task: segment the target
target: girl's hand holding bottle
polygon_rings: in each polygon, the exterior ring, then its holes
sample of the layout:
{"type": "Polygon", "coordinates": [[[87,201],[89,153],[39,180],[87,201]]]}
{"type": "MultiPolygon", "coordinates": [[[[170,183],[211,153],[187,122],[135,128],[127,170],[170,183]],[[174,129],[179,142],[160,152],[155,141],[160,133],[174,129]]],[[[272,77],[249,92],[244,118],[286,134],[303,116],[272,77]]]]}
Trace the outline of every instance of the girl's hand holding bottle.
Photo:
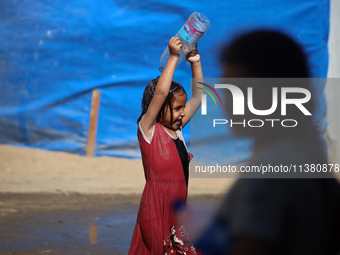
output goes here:
{"type": "Polygon", "coordinates": [[[196,64],[200,62],[200,56],[197,49],[197,43],[192,50],[192,51],[187,54],[186,57],[187,61],[192,64],[196,64]]]}
{"type": "Polygon", "coordinates": [[[178,59],[180,55],[180,51],[182,46],[182,44],[179,38],[177,37],[172,37],[169,42],[168,47],[169,47],[170,57],[176,57],[178,59]]]}

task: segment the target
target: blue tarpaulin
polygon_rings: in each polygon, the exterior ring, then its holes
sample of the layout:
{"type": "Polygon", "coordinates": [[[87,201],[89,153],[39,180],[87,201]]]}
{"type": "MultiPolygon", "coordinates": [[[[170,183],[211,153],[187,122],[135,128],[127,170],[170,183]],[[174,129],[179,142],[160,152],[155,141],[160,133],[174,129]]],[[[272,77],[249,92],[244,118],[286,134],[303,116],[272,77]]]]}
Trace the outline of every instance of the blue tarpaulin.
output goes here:
{"type": "MultiPolygon", "coordinates": [[[[229,1],[166,1],[154,0],[140,1],[112,0],[92,1],[76,0],[72,1],[30,0],[2,0],[0,4],[0,143],[45,149],[85,154],[88,133],[92,90],[97,88],[101,93],[96,149],[95,156],[107,155],[132,158],[140,156],[136,132],[137,128],[136,121],[141,111],[141,102],[143,90],[150,80],[158,76],[159,60],[171,36],[175,35],[191,14],[196,11],[201,12],[210,19],[212,25],[200,41],[198,47],[201,57],[205,77],[221,77],[221,69],[218,62],[218,48],[237,34],[257,28],[269,28],[279,30],[291,36],[302,45],[308,57],[313,77],[326,77],[328,61],[327,45],[329,26],[329,1],[311,0],[300,1],[286,0],[279,1],[259,0],[229,1]]],[[[174,80],[180,82],[189,93],[191,73],[190,65],[183,62],[176,70],[174,80]]],[[[318,111],[313,115],[322,133],[327,125],[324,119],[326,105],[322,87],[319,87],[318,111]]],[[[184,130],[184,137],[189,140],[189,129],[184,130]]]]}

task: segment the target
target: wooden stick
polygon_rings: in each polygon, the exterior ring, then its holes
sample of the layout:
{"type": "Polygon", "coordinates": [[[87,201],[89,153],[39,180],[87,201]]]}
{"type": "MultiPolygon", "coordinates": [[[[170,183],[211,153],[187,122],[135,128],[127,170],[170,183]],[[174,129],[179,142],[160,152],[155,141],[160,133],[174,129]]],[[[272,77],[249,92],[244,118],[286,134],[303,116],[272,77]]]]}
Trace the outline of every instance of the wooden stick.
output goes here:
{"type": "Polygon", "coordinates": [[[97,126],[99,109],[100,99],[100,91],[96,90],[93,90],[92,95],[91,110],[90,115],[90,119],[88,135],[87,146],[86,156],[90,156],[91,157],[94,155],[96,142],[97,126]]]}

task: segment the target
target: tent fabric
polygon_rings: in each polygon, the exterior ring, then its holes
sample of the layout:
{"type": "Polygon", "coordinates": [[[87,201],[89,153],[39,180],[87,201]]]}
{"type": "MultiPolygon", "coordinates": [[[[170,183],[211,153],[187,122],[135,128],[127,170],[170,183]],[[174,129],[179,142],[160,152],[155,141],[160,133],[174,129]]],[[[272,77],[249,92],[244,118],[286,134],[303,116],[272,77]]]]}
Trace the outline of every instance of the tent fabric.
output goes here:
{"type": "MultiPolygon", "coordinates": [[[[220,77],[221,72],[218,60],[218,48],[239,33],[259,28],[267,28],[279,30],[291,36],[302,45],[308,57],[311,71],[313,77],[326,77],[328,59],[329,1],[310,0],[302,1],[285,0],[274,2],[268,0],[222,1],[169,1],[151,0],[144,1],[130,0],[98,1],[2,0],[0,11],[0,143],[76,153],[82,155],[86,153],[92,90],[99,89],[101,95],[95,156],[105,155],[132,158],[140,157],[136,133],[137,129],[136,121],[139,115],[143,90],[150,80],[158,76],[159,60],[171,36],[175,35],[191,14],[196,11],[201,12],[210,19],[212,25],[200,41],[198,47],[202,60],[204,76],[209,77],[220,77]]],[[[314,116],[322,134],[327,126],[325,119],[326,103],[322,87],[318,87],[319,107],[314,116]]],[[[190,65],[183,62],[176,70],[174,80],[180,82],[189,93],[191,73],[190,65]]],[[[189,129],[184,129],[184,139],[189,140],[189,129]]],[[[245,151],[249,144],[244,143],[245,151]]]]}

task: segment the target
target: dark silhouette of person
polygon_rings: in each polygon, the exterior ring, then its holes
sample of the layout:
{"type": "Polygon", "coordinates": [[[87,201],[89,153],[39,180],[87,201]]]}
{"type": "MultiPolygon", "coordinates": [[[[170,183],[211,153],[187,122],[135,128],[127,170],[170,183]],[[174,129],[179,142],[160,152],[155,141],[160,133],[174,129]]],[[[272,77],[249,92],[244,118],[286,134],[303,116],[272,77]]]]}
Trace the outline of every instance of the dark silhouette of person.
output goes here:
{"type": "MultiPolygon", "coordinates": [[[[197,247],[202,249],[205,254],[260,255],[273,254],[305,255],[320,254],[337,254],[340,250],[340,190],[338,181],[329,173],[328,160],[321,138],[316,129],[311,115],[306,115],[295,105],[287,106],[286,116],[282,116],[280,103],[277,110],[269,116],[254,115],[246,106],[244,116],[233,115],[231,93],[227,93],[225,99],[227,116],[236,121],[255,119],[294,119],[298,124],[294,127],[287,128],[279,124],[274,126],[268,124],[258,128],[239,125],[232,126],[237,135],[250,137],[254,139],[253,155],[247,165],[298,166],[309,167],[317,165],[325,166],[327,173],[303,172],[299,175],[289,175],[274,173],[265,176],[256,173],[243,175],[235,183],[224,199],[213,222],[197,241],[197,247]]],[[[282,88],[299,87],[311,91],[311,83],[307,61],[302,48],[288,36],[280,32],[268,30],[257,30],[240,36],[224,47],[220,57],[224,72],[224,77],[229,78],[246,94],[249,86],[253,87],[253,104],[256,109],[269,109],[273,103],[272,94],[275,86],[280,94],[282,88]]],[[[312,114],[314,105],[313,97],[302,106],[312,114]]],[[[290,97],[297,98],[302,97],[299,93],[292,93],[290,97]]]]}

